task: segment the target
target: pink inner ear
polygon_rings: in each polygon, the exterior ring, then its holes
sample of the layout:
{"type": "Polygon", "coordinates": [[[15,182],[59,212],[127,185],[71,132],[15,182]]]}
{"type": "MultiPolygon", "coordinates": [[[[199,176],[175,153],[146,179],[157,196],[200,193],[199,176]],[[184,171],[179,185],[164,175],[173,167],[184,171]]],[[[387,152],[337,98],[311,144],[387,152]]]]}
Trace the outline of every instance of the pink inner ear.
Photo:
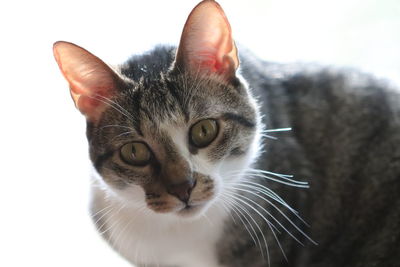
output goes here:
{"type": "Polygon", "coordinates": [[[177,59],[178,64],[182,64],[195,72],[199,70],[207,72],[231,75],[237,69],[239,62],[235,45],[231,35],[231,29],[228,21],[221,7],[214,1],[203,1],[193,9],[185,25],[178,50],[177,59]]]}
{"type": "Polygon", "coordinates": [[[63,42],[57,42],[54,46],[54,54],[61,71],[68,82],[69,82],[71,94],[77,108],[86,116],[91,120],[97,120],[99,116],[106,106],[106,99],[112,96],[116,89],[118,77],[116,73],[101,60],[84,49],[71,43],[63,42]]]}
{"type": "MultiPolygon", "coordinates": [[[[192,64],[195,66],[199,66],[200,70],[207,70],[212,73],[223,74],[231,70],[231,68],[237,69],[237,67],[235,63],[228,53],[220,53],[225,51],[219,51],[215,48],[214,51],[207,50],[201,51],[197,51],[195,55],[193,55],[193,59],[192,64]]],[[[208,47],[212,47],[209,44],[208,47]]]]}
{"type": "Polygon", "coordinates": [[[193,66],[198,65],[200,69],[207,69],[211,72],[218,72],[218,73],[222,71],[221,69],[222,65],[218,59],[218,55],[214,51],[214,53],[207,50],[203,50],[205,51],[198,51],[194,52],[197,54],[192,55],[193,59],[191,62],[191,64],[195,65],[193,66]]]}

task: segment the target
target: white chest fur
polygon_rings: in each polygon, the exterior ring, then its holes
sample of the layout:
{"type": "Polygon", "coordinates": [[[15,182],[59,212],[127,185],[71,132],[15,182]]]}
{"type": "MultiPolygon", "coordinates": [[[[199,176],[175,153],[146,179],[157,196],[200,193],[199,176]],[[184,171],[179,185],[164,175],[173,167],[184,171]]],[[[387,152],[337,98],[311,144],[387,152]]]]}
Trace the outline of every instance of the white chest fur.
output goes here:
{"type": "Polygon", "coordinates": [[[179,218],[173,215],[157,214],[153,212],[135,208],[124,207],[119,203],[109,198],[104,200],[103,192],[99,189],[95,189],[92,208],[93,215],[97,212],[103,213],[99,226],[110,244],[123,256],[131,262],[140,266],[168,266],[191,267],[216,267],[220,266],[216,256],[216,243],[223,233],[224,222],[228,215],[226,211],[220,205],[214,205],[208,209],[206,213],[201,217],[193,220],[179,218]]]}

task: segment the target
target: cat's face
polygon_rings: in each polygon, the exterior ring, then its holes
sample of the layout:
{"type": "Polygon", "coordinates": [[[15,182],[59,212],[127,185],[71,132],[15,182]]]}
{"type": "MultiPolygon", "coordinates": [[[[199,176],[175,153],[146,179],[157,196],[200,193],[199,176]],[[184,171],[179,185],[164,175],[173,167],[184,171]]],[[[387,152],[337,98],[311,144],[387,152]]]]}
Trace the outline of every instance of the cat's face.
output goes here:
{"type": "Polygon", "coordinates": [[[256,140],[257,118],[255,105],[250,99],[245,88],[239,84],[235,87],[208,77],[195,79],[179,74],[168,74],[156,81],[136,82],[112,100],[125,110],[109,107],[103,113],[98,123],[89,127],[88,132],[91,158],[96,168],[107,185],[126,202],[139,207],[144,206],[158,213],[172,213],[183,216],[199,214],[207,208],[222,192],[225,186],[237,179],[240,171],[246,168],[250,163],[257,147],[256,140]]]}
{"type": "Polygon", "coordinates": [[[59,42],[54,45],[55,56],[62,72],[68,81],[75,104],[88,120],[88,136],[91,159],[107,190],[122,200],[124,204],[152,210],[157,213],[165,213],[188,217],[193,217],[202,213],[223,194],[251,163],[257,154],[259,119],[256,103],[235,73],[239,62],[228,21],[219,5],[213,1],[203,1],[193,10],[186,23],[177,52],[161,50],[153,52],[148,60],[138,57],[115,70],[84,49],[69,43],[59,42]],[[140,72],[143,67],[147,71],[140,72]]]}

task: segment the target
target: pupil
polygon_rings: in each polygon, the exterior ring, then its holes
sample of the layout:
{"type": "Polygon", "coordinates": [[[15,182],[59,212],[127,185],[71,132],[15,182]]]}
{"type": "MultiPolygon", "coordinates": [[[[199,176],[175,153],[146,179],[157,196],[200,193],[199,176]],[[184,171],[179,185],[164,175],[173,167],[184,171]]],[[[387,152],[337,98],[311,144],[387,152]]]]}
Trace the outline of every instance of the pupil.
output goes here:
{"type": "Polygon", "coordinates": [[[206,136],[207,134],[207,130],[205,126],[203,125],[202,124],[201,128],[203,136],[206,136]]]}
{"type": "Polygon", "coordinates": [[[132,146],[132,157],[135,158],[136,158],[136,150],[135,146],[132,146]]]}

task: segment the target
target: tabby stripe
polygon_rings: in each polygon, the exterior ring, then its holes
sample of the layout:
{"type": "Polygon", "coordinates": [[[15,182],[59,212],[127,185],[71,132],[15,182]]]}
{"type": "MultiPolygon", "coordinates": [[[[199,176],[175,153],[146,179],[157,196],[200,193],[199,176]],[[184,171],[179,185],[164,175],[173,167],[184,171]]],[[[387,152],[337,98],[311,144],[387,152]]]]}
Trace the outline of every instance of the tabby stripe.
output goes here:
{"type": "Polygon", "coordinates": [[[188,122],[189,120],[189,113],[185,104],[183,100],[181,95],[179,94],[179,90],[174,83],[171,82],[167,80],[165,80],[165,82],[170,93],[176,100],[178,103],[179,107],[181,111],[185,117],[185,121],[188,122]]]}
{"type": "Polygon", "coordinates": [[[251,121],[250,121],[246,118],[237,114],[231,113],[224,113],[222,116],[223,119],[230,120],[234,121],[244,126],[249,128],[253,128],[255,127],[255,123],[251,121]]]}

